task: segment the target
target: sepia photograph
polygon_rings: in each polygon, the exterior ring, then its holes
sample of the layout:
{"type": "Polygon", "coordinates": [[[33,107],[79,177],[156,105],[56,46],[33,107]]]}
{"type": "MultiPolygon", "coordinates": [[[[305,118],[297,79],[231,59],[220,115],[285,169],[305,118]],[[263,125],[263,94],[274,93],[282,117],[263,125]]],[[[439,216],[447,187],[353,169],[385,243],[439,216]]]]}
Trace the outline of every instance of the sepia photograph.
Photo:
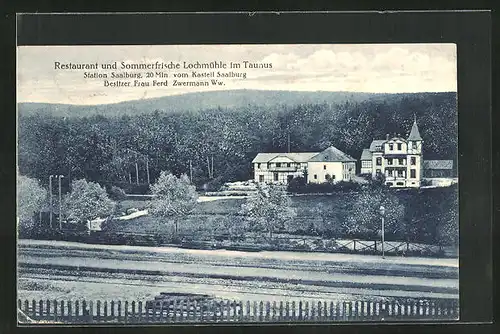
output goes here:
{"type": "Polygon", "coordinates": [[[381,44],[289,44],[17,46],[17,313],[19,325],[278,323],[410,322],[459,321],[459,250],[457,48],[453,43],[381,44]]]}

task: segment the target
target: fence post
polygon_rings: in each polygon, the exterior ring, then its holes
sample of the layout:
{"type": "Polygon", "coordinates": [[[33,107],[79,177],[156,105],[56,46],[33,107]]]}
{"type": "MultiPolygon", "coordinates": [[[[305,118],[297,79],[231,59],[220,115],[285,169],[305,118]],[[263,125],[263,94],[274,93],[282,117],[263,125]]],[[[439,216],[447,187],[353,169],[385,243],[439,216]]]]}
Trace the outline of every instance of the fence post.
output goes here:
{"type": "Polygon", "coordinates": [[[110,305],[110,315],[113,319],[115,315],[114,313],[115,305],[115,304],[114,300],[111,300],[110,305]]]}
{"type": "Polygon", "coordinates": [[[251,319],[250,316],[251,312],[250,301],[247,301],[246,304],[246,318],[244,318],[248,321],[252,320],[251,319]]]}
{"type": "Polygon", "coordinates": [[[305,320],[309,320],[308,321],[311,319],[309,309],[309,301],[306,301],[305,304],[305,310],[304,314],[305,320]]]}
{"type": "Polygon", "coordinates": [[[280,301],[279,310],[279,321],[282,321],[284,316],[283,303],[283,301],[280,301]]]}
{"type": "Polygon", "coordinates": [[[324,312],[323,310],[321,301],[318,301],[317,308],[317,320],[321,321],[322,320],[322,316],[324,312]]]}
{"type": "Polygon", "coordinates": [[[107,319],[108,315],[108,302],[106,299],[104,302],[104,308],[103,312],[104,310],[103,315],[104,319],[107,319]]]}
{"type": "Polygon", "coordinates": [[[29,302],[30,301],[26,300],[24,302],[24,310],[25,314],[29,316],[30,315],[29,308],[29,302]]]}
{"type": "Polygon", "coordinates": [[[257,319],[257,301],[254,301],[253,304],[253,321],[257,321],[258,317],[257,319]]]}
{"type": "Polygon", "coordinates": [[[118,300],[117,304],[119,305],[117,305],[118,311],[118,320],[121,321],[122,319],[122,311],[121,313],[122,309],[121,300],[118,300]]]}
{"type": "Polygon", "coordinates": [[[101,307],[101,301],[99,300],[97,300],[96,305],[96,318],[99,323],[101,319],[100,313],[101,307]]]}
{"type": "Polygon", "coordinates": [[[354,301],[354,317],[352,317],[356,320],[359,319],[359,304],[358,306],[359,301],[354,301]]]}
{"type": "Polygon", "coordinates": [[[86,306],[87,308],[87,304],[85,300],[83,300],[82,303],[82,317],[84,317],[88,314],[86,314],[87,311],[86,306]]]}
{"type": "Polygon", "coordinates": [[[266,316],[265,318],[268,323],[270,320],[270,303],[268,300],[266,303],[266,316]]]}
{"type": "Polygon", "coordinates": [[[50,320],[51,316],[51,304],[49,299],[47,299],[46,302],[46,313],[45,313],[47,320],[50,320]]]}
{"type": "Polygon", "coordinates": [[[43,318],[43,301],[41,300],[40,299],[38,304],[39,308],[39,316],[42,320],[43,318]]]}
{"type": "Polygon", "coordinates": [[[289,319],[289,315],[290,311],[289,313],[290,309],[289,302],[287,299],[285,306],[285,321],[288,321],[289,319]]]}
{"type": "Polygon", "coordinates": [[[75,318],[78,322],[79,312],[79,300],[76,300],[75,303],[75,318]]]}
{"type": "Polygon", "coordinates": [[[292,302],[292,321],[296,321],[297,320],[296,317],[296,304],[295,300],[293,301],[292,302]]]}
{"type": "Polygon", "coordinates": [[[259,306],[259,321],[262,322],[263,320],[263,311],[264,313],[263,306],[263,301],[260,301],[259,306]]]}
{"type": "Polygon", "coordinates": [[[356,252],[356,241],[354,238],[353,243],[353,251],[356,252]]]}
{"type": "Polygon", "coordinates": [[[94,319],[93,314],[93,302],[91,299],[89,302],[89,323],[92,323],[94,319]]]}
{"type": "Polygon", "coordinates": [[[127,323],[128,321],[128,300],[126,300],[124,306],[124,319],[125,317],[124,322],[127,323]]]}
{"type": "Polygon", "coordinates": [[[142,301],[139,301],[138,304],[138,321],[140,322],[142,321],[142,317],[143,313],[142,314],[143,309],[143,305],[142,301]]]}
{"type": "Polygon", "coordinates": [[[53,316],[53,320],[56,322],[58,318],[57,308],[58,304],[57,300],[53,300],[53,305],[54,305],[53,309],[54,311],[53,316]]]}
{"type": "Polygon", "coordinates": [[[72,317],[72,302],[70,299],[67,303],[68,309],[68,320],[71,321],[72,317]]]}

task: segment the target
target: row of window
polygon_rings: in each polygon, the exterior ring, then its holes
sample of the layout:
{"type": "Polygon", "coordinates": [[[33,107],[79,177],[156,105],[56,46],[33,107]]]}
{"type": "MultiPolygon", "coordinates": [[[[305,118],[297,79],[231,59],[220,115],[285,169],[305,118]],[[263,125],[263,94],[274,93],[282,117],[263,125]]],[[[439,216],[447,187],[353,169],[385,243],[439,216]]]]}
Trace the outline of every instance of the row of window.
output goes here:
{"type": "MultiPolygon", "coordinates": [[[[402,158],[395,159],[391,158],[388,158],[386,159],[387,165],[392,165],[394,164],[394,160],[397,160],[399,165],[405,165],[406,163],[406,159],[402,158]]],[[[380,157],[376,158],[376,164],[377,166],[381,166],[382,164],[382,159],[383,158],[380,157]]],[[[410,164],[412,165],[416,165],[416,157],[410,157],[410,164]]]]}
{"type": "MultiPolygon", "coordinates": [[[[387,170],[387,175],[392,177],[393,176],[402,177],[406,177],[405,172],[404,170],[399,170],[395,171],[391,170],[387,170]]],[[[414,169],[410,169],[410,178],[416,178],[416,170],[414,169]]],[[[380,174],[382,170],[378,169],[376,171],[377,174],[380,174]]]]}
{"type": "MultiPolygon", "coordinates": [[[[417,143],[415,142],[409,142],[411,148],[416,149],[417,147],[417,143]]],[[[388,146],[389,146],[389,150],[392,151],[394,150],[394,145],[393,143],[389,143],[388,146]]],[[[397,150],[402,150],[402,143],[397,143],[397,150]]]]}
{"type": "MultiPolygon", "coordinates": [[[[279,163],[279,162],[274,164],[276,168],[283,167],[292,167],[292,163],[279,163]]],[[[261,169],[261,163],[257,163],[257,169],[261,169]]],[[[267,163],[267,167],[268,169],[271,168],[272,163],[267,163]]],[[[297,167],[300,167],[300,164],[296,164],[297,167]]]]}

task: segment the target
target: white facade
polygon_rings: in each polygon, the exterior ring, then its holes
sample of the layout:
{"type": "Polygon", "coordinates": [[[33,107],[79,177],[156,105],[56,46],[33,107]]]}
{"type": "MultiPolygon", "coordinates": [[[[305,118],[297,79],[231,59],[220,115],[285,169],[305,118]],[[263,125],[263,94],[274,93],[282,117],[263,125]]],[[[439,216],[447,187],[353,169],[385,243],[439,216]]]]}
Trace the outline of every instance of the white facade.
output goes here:
{"type": "Polygon", "coordinates": [[[254,180],[258,182],[286,184],[296,177],[308,176],[306,182],[316,183],[346,181],[350,181],[355,174],[355,160],[334,147],[330,147],[322,152],[294,153],[259,153],[253,161],[254,173],[254,180]]]}
{"type": "Polygon", "coordinates": [[[393,187],[420,187],[422,175],[422,144],[423,142],[420,136],[417,125],[415,120],[409,136],[407,139],[397,136],[391,138],[387,137],[386,140],[374,140],[367,151],[366,148],[362,154],[362,159],[361,174],[371,174],[374,178],[379,174],[384,174],[386,185],[393,187]]]}

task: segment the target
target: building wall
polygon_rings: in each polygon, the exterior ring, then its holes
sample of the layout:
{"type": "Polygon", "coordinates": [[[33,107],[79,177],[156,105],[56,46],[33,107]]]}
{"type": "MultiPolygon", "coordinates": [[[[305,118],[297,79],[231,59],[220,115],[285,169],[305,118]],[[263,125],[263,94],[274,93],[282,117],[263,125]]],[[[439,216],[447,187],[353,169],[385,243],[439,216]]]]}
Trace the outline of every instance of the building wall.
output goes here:
{"type": "Polygon", "coordinates": [[[327,174],[334,178],[334,182],[338,182],[339,180],[343,180],[344,175],[343,164],[342,162],[308,162],[307,172],[308,176],[307,182],[314,183],[322,183],[327,181],[326,176],[327,174]]]}
{"type": "Polygon", "coordinates": [[[343,173],[343,181],[351,181],[353,176],[355,175],[356,167],[356,166],[355,162],[344,162],[342,163],[343,173]]]}
{"type": "Polygon", "coordinates": [[[293,163],[286,161],[277,162],[284,164],[283,168],[284,170],[279,170],[279,167],[276,167],[276,158],[273,162],[267,163],[254,163],[254,181],[258,182],[273,183],[288,183],[288,176],[295,177],[303,176],[306,169],[307,163],[293,163]],[[290,163],[293,170],[288,170],[287,163],[290,163]],[[275,180],[275,173],[277,173],[278,181],[275,180]]]}
{"type": "Polygon", "coordinates": [[[372,160],[363,160],[362,159],[361,164],[360,174],[372,174],[372,160]]]}
{"type": "Polygon", "coordinates": [[[379,173],[384,173],[385,165],[382,152],[373,152],[372,157],[372,177],[374,177],[377,175],[377,171],[381,172],[379,173]],[[377,163],[378,160],[376,159],[380,159],[381,164],[379,166],[377,163]]]}

